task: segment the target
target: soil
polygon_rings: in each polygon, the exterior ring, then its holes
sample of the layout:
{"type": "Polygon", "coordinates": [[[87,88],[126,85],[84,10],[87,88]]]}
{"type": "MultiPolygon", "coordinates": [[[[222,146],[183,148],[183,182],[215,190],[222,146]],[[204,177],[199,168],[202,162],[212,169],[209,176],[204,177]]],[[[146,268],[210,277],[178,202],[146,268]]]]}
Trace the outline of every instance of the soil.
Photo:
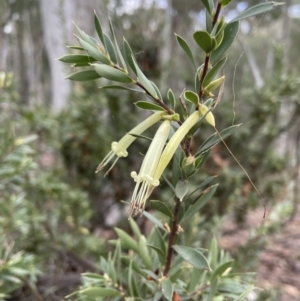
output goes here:
{"type": "Polygon", "coordinates": [[[241,225],[237,224],[232,217],[226,218],[222,230],[223,233],[219,241],[220,245],[223,249],[228,250],[234,257],[239,256],[239,252],[243,252],[260,241],[264,241],[264,245],[263,249],[260,253],[256,267],[256,272],[257,286],[265,290],[265,292],[270,289],[277,290],[278,294],[276,301],[300,301],[300,233],[299,229],[300,225],[300,210],[298,210],[293,219],[285,221],[278,228],[279,230],[273,234],[260,234],[254,238],[250,236],[253,231],[258,230],[263,223],[268,223],[268,215],[264,220],[262,217],[262,210],[254,212],[248,212],[245,223],[241,225]]]}

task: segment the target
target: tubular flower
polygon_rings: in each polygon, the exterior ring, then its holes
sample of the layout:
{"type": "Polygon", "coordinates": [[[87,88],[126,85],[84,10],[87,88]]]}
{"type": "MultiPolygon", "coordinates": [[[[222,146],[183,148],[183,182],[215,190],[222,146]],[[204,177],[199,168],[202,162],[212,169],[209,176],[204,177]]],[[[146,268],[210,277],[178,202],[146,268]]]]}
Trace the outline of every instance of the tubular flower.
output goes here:
{"type": "Polygon", "coordinates": [[[161,156],[159,161],[158,166],[154,174],[154,178],[155,180],[159,180],[165,169],[171,160],[179,145],[185,136],[190,130],[198,121],[202,116],[200,112],[197,110],[186,119],[185,121],[174,134],[169,141],[164,150],[161,156]]]}
{"type": "Polygon", "coordinates": [[[134,135],[139,135],[141,134],[147,129],[162,119],[162,117],[165,113],[164,111],[160,111],[153,114],[138,125],[134,128],[128,133],[120,140],[116,143],[115,141],[111,143],[111,150],[102,161],[99,165],[96,170],[96,173],[103,169],[112,159],[116,156],[111,166],[105,174],[105,176],[107,175],[114,166],[120,157],[127,157],[128,154],[127,149],[132,143],[136,138],[134,135]]]}
{"type": "Polygon", "coordinates": [[[132,197],[130,207],[128,212],[129,216],[138,214],[140,209],[144,210],[145,204],[147,199],[151,194],[154,188],[159,185],[159,179],[154,179],[154,174],[161,156],[163,149],[168,138],[171,125],[171,120],[165,120],[161,125],[157,131],[152,141],[141,166],[139,174],[135,172],[131,172],[131,177],[135,180],[136,184],[132,197]]]}

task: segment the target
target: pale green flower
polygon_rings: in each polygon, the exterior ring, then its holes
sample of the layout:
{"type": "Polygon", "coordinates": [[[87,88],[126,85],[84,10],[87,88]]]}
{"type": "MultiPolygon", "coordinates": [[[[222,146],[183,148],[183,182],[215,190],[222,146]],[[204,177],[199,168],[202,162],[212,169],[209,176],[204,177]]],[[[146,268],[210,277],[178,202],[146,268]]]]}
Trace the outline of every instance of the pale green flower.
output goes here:
{"type": "Polygon", "coordinates": [[[171,120],[165,120],[161,125],[157,131],[152,141],[141,166],[139,174],[135,172],[131,172],[131,177],[135,180],[136,184],[132,197],[130,207],[128,212],[129,216],[138,214],[139,210],[144,210],[145,205],[146,201],[151,194],[154,188],[160,184],[159,179],[154,179],[154,174],[157,168],[158,163],[160,159],[163,149],[168,138],[171,125],[171,120]]]}
{"type": "Polygon", "coordinates": [[[115,142],[115,141],[111,143],[111,150],[102,161],[99,165],[96,170],[96,173],[101,170],[113,159],[114,159],[114,160],[111,166],[108,170],[105,175],[105,177],[114,166],[120,157],[127,157],[128,154],[127,149],[132,143],[137,138],[133,135],[140,135],[147,129],[162,119],[162,116],[166,114],[166,112],[162,111],[160,111],[153,114],[138,125],[134,128],[122,138],[119,142],[115,142]]]}

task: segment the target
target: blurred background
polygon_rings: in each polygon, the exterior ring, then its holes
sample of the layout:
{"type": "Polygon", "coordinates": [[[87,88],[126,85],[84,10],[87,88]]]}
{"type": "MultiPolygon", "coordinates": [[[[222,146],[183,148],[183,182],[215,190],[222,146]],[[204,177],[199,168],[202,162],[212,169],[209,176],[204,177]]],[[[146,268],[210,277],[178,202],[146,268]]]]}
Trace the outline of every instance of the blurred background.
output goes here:
{"type": "MultiPolygon", "coordinates": [[[[205,10],[200,0],[50,0],[0,0],[0,257],[0,293],[11,293],[11,300],[32,300],[35,290],[30,283],[37,281],[37,288],[50,300],[60,300],[80,283],[80,272],[97,270],[95,262],[110,249],[106,241],[113,237],[113,226],[128,228],[125,206],[119,200],[128,200],[133,188],[130,172],[138,169],[147,146],[144,141],[138,141],[131,148],[128,160],[121,160],[105,179],[101,173],[95,174],[96,167],[109,151],[111,142],[116,141],[146,116],[133,105],[141,96],[127,91],[102,90],[103,81],[77,83],[65,80],[67,75],[76,71],[76,67],[68,67],[55,59],[71,51],[65,45],[77,45],[73,22],[90,35],[96,36],[93,21],[93,10],[97,12],[105,32],[109,32],[108,21],[110,17],[120,44],[124,35],[131,46],[142,69],[148,77],[156,83],[164,96],[170,87],[178,98],[184,88],[193,89],[194,76],[192,66],[177,43],[174,32],[185,38],[195,52],[199,49],[192,39],[193,31],[205,28],[205,10]]],[[[300,0],[286,0],[283,5],[263,15],[242,22],[237,40],[230,49],[225,70],[226,79],[222,100],[214,113],[219,131],[233,124],[243,123],[238,131],[227,140],[228,145],[248,172],[264,197],[267,205],[267,216],[263,220],[263,206],[243,172],[221,144],[216,146],[205,166],[205,173],[198,176],[199,183],[209,176],[218,175],[215,182],[220,184],[215,196],[204,209],[199,224],[199,241],[207,242],[214,234],[218,239],[220,246],[231,253],[243,273],[255,272],[258,285],[264,289],[254,300],[300,300],[300,214],[299,210],[300,126],[300,65],[299,54],[300,0]]],[[[223,13],[228,21],[249,6],[263,1],[232,1],[223,13]]],[[[195,148],[213,132],[207,125],[195,139],[195,148]]],[[[162,187],[153,197],[162,199],[170,198],[170,192],[162,187]]],[[[145,231],[150,227],[141,217],[138,222],[145,231]]],[[[200,66],[204,60],[204,54],[199,52],[196,56],[200,66]]]]}

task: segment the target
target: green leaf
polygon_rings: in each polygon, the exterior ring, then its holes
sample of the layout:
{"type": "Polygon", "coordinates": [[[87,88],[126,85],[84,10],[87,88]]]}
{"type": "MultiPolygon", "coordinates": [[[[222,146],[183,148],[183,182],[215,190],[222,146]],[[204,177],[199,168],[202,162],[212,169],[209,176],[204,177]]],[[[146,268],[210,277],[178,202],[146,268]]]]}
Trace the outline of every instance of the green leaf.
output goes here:
{"type": "Polygon", "coordinates": [[[139,253],[139,247],[137,242],[129,235],[124,231],[123,230],[118,228],[114,228],[114,229],[116,232],[122,243],[122,247],[129,249],[131,249],[138,253],[139,253]]]}
{"type": "Polygon", "coordinates": [[[225,57],[223,58],[215,64],[212,67],[207,73],[203,81],[202,86],[205,87],[212,81],[224,66],[227,60],[227,57],[225,57]]]}
{"type": "Polygon", "coordinates": [[[67,77],[65,78],[67,79],[75,81],[88,81],[97,79],[102,77],[94,70],[83,70],[85,71],[81,71],[73,73],[67,77]]]}
{"type": "Polygon", "coordinates": [[[179,180],[176,185],[175,190],[175,194],[179,199],[181,202],[185,196],[188,192],[188,183],[186,181],[180,180],[179,180]]]}
{"type": "Polygon", "coordinates": [[[227,6],[232,0],[221,0],[220,2],[223,7],[227,6]]]}
{"type": "Polygon", "coordinates": [[[196,31],[193,35],[195,41],[205,53],[209,53],[214,50],[214,49],[216,42],[213,41],[213,39],[208,32],[204,31],[196,31]]]}
{"type": "Polygon", "coordinates": [[[66,46],[66,48],[71,49],[82,51],[83,51],[85,50],[81,47],[77,46],[66,46]]]}
{"type": "Polygon", "coordinates": [[[96,11],[94,11],[94,24],[98,35],[105,49],[106,49],[106,46],[104,37],[102,29],[101,24],[98,17],[96,13],[96,11]]]}
{"type": "Polygon", "coordinates": [[[210,1],[208,0],[201,0],[201,1],[205,7],[206,9],[209,13],[210,15],[212,11],[212,8],[210,4],[210,1]]]}
{"type": "Polygon", "coordinates": [[[110,28],[114,41],[118,56],[120,60],[122,68],[123,67],[127,72],[127,69],[125,61],[119,48],[115,34],[113,28],[112,23],[110,17],[109,19],[109,24],[110,28]]]}
{"type": "Polygon", "coordinates": [[[191,50],[189,46],[185,40],[180,36],[176,34],[175,34],[177,41],[188,57],[191,62],[195,68],[196,70],[196,66],[194,58],[191,50]]]}
{"type": "Polygon", "coordinates": [[[132,260],[130,260],[130,263],[128,273],[128,277],[127,279],[129,295],[132,297],[134,296],[133,289],[133,285],[132,281],[133,277],[132,272],[132,260]]]}
{"type": "Polygon", "coordinates": [[[97,60],[92,57],[87,55],[79,54],[67,54],[69,55],[65,55],[57,59],[57,60],[61,61],[65,63],[92,63],[96,61],[97,60]]]}
{"type": "Polygon", "coordinates": [[[142,234],[139,227],[135,221],[131,216],[129,219],[129,223],[132,230],[135,235],[138,239],[140,238],[142,234]]]}
{"type": "Polygon", "coordinates": [[[264,13],[273,9],[276,6],[284,4],[282,3],[277,3],[272,1],[268,1],[254,6],[247,9],[231,20],[229,23],[232,23],[247,18],[260,14],[264,13]]]}
{"type": "Polygon", "coordinates": [[[173,285],[171,281],[167,278],[166,278],[161,282],[162,288],[162,293],[165,298],[169,301],[172,301],[173,293],[173,285]]]}
{"type": "Polygon", "coordinates": [[[158,211],[171,218],[173,217],[173,215],[170,209],[162,202],[158,200],[152,200],[150,201],[151,205],[151,209],[152,208],[158,211]]]}
{"type": "Polygon", "coordinates": [[[95,46],[95,45],[94,41],[92,41],[90,36],[89,36],[83,31],[74,23],[74,25],[76,28],[82,40],[89,44],[89,45],[94,46],[95,46]]]}
{"type": "Polygon", "coordinates": [[[175,110],[176,102],[174,94],[172,90],[170,89],[169,88],[167,95],[168,99],[171,104],[172,109],[175,110]]]}
{"type": "Polygon", "coordinates": [[[91,56],[96,60],[97,60],[102,63],[105,64],[109,65],[110,64],[110,60],[99,50],[93,46],[89,44],[83,40],[79,38],[78,39],[80,44],[89,54],[91,56]]]}
{"type": "Polygon", "coordinates": [[[182,222],[184,222],[188,220],[200,210],[211,198],[215,192],[218,185],[219,184],[215,184],[207,189],[197,201],[193,204],[189,206],[184,215],[181,221],[182,222]]]}
{"type": "Polygon", "coordinates": [[[218,47],[212,52],[211,57],[211,63],[214,64],[221,59],[235,39],[239,29],[239,23],[238,21],[236,22],[230,23],[225,26],[224,31],[224,36],[222,41],[218,47]]]}
{"type": "Polygon", "coordinates": [[[89,287],[91,288],[84,289],[80,291],[80,294],[84,296],[92,298],[105,297],[115,297],[123,295],[118,291],[114,289],[112,289],[101,287],[89,287]]]}
{"type": "Polygon", "coordinates": [[[121,71],[110,66],[105,65],[101,64],[92,64],[92,66],[94,66],[96,72],[101,76],[109,80],[110,80],[123,83],[133,83],[133,80],[125,73],[121,71]]]}
{"type": "Polygon", "coordinates": [[[134,58],[133,60],[134,55],[129,44],[126,40],[125,37],[123,41],[123,46],[124,50],[125,58],[128,64],[134,73],[137,75],[137,72],[135,67],[134,58]]]}
{"type": "Polygon", "coordinates": [[[195,92],[187,90],[187,91],[184,92],[184,98],[188,101],[192,103],[196,106],[198,106],[199,101],[199,97],[198,96],[195,92]]]}
{"type": "Polygon", "coordinates": [[[216,175],[214,176],[208,177],[208,178],[204,180],[201,184],[197,186],[197,188],[192,191],[188,196],[189,197],[191,197],[194,193],[198,191],[202,188],[208,184],[217,177],[216,175]]]}
{"type": "Polygon", "coordinates": [[[154,88],[151,83],[140,69],[136,62],[135,61],[133,57],[133,62],[136,70],[138,79],[139,81],[144,87],[152,96],[152,97],[157,98],[157,94],[154,88]]]}
{"type": "Polygon", "coordinates": [[[159,98],[163,101],[162,96],[157,86],[154,82],[150,81],[150,82],[155,90],[159,98]]]}
{"type": "Polygon", "coordinates": [[[180,256],[186,261],[193,265],[196,268],[200,269],[204,269],[211,270],[211,269],[206,258],[197,250],[193,248],[185,246],[179,245],[174,245],[173,248],[178,254],[180,256]]]}
{"type": "Polygon", "coordinates": [[[164,111],[164,108],[156,104],[151,103],[146,101],[139,101],[135,103],[134,104],[141,109],[145,110],[158,111],[164,111]]]}
{"type": "Polygon", "coordinates": [[[230,261],[229,261],[221,265],[216,269],[215,270],[212,274],[210,278],[211,280],[212,281],[219,276],[223,276],[222,275],[227,269],[231,267],[234,261],[232,260],[230,261]]]}
{"type": "Polygon", "coordinates": [[[103,32],[106,48],[107,52],[109,56],[113,63],[118,64],[117,58],[116,54],[115,49],[111,40],[109,36],[104,33],[103,32]]]}
{"type": "Polygon", "coordinates": [[[139,255],[141,259],[142,259],[144,264],[147,269],[151,269],[151,259],[147,245],[147,241],[145,237],[146,236],[141,235],[138,242],[139,246],[139,255]]]}
{"type": "Polygon", "coordinates": [[[136,92],[145,93],[145,91],[140,89],[132,88],[130,88],[118,85],[106,85],[108,86],[98,87],[101,89],[106,89],[121,90],[125,90],[132,91],[136,92]]]}
{"type": "Polygon", "coordinates": [[[159,258],[161,264],[164,264],[165,260],[165,256],[162,250],[157,247],[156,246],[147,244],[148,247],[154,250],[157,254],[159,258]]]}
{"type": "MultiPolygon", "coordinates": [[[[206,151],[211,149],[212,147],[221,142],[221,140],[218,134],[216,133],[214,133],[214,134],[204,141],[203,143],[199,148],[196,153],[196,156],[200,155],[202,153],[206,152],[206,151]]],[[[223,140],[234,133],[238,128],[241,124],[237,124],[239,125],[234,125],[227,128],[220,132],[220,134],[223,140]]]]}
{"type": "Polygon", "coordinates": [[[155,217],[148,212],[146,210],[145,212],[144,210],[143,215],[147,218],[157,226],[163,230],[166,231],[166,230],[161,222],[155,217]]]}

